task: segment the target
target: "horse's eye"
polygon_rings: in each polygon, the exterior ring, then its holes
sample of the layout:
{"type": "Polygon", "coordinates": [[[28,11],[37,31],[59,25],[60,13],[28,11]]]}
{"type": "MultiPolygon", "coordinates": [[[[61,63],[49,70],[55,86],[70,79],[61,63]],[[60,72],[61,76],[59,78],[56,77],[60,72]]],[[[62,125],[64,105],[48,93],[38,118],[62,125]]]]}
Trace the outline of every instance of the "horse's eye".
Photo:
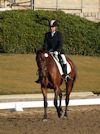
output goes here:
{"type": "Polygon", "coordinates": [[[43,58],[40,58],[40,62],[42,59],[43,58]]]}

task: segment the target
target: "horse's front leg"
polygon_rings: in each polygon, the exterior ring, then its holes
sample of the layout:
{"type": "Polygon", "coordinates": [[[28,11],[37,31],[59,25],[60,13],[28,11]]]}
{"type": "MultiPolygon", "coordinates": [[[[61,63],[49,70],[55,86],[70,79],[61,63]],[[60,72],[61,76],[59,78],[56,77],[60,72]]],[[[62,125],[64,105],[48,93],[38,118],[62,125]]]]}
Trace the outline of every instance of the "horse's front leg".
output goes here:
{"type": "Polygon", "coordinates": [[[69,102],[69,96],[70,95],[66,94],[65,103],[65,110],[64,117],[67,117],[67,110],[69,102]]]}
{"type": "Polygon", "coordinates": [[[59,119],[61,116],[61,111],[59,106],[58,105],[58,101],[59,89],[57,87],[55,90],[54,103],[55,106],[58,114],[59,119]]]}
{"type": "Polygon", "coordinates": [[[62,92],[60,88],[59,93],[60,91],[59,96],[59,108],[61,112],[63,112],[61,104],[62,100],[62,92]]]}
{"type": "Polygon", "coordinates": [[[45,88],[41,88],[43,94],[44,106],[44,112],[43,121],[47,121],[47,104],[48,106],[47,101],[47,89],[45,88]]]}
{"type": "Polygon", "coordinates": [[[74,81],[68,81],[70,82],[66,83],[66,92],[65,105],[65,110],[64,117],[67,117],[67,110],[69,102],[69,97],[72,90],[73,84],[72,82],[74,81]]]}

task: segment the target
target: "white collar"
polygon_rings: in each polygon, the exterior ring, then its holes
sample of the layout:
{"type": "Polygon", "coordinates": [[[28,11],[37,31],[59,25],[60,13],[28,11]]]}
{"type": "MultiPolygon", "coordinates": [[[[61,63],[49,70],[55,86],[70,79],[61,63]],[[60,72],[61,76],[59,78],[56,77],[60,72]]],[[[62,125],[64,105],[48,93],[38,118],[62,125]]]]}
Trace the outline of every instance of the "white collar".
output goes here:
{"type": "Polygon", "coordinates": [[[52,37],[53,37],[56,31],[52,32],[51,33],[52,37]]]}

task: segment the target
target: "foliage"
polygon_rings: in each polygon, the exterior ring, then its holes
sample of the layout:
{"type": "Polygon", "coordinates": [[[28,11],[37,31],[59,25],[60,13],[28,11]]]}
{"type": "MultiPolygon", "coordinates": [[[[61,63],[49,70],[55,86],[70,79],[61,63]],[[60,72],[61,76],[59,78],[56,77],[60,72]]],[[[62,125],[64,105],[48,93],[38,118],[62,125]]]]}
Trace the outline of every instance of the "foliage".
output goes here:
{"type": "Polygon", "coordinates": [[[91,22],[85,19],[80,18],[80,17],[68,14],[63,13],[65,12],[59,11],[42,11],[24,10],[16,10],[12,11],[8,11],[2,12],[0,14],[0,47],[4,52],[9,53],[31,53],[34,51],[34,47],[38,48],[42,47],[43,43],[44,34],[49,30],[48,27],[48,21],[52,19],[57,19],[59,23],[59,30],[63,33],[64,43],[63,42],[64,46],[65,53],[70,54],[90,55],[100,55],[100,23],[97,23],[91,22]]]}

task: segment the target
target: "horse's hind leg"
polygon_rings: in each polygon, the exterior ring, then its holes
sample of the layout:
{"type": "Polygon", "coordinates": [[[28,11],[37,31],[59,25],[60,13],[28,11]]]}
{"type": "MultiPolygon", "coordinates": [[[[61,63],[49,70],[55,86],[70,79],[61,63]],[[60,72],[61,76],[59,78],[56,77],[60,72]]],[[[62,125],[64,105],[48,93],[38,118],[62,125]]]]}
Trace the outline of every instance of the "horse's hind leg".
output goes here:
{"type": "Polygon", "coordinates": [[[43,94],[44,104],[44,112],[43,121],[46,121],[47,119],[47,104],[48,106],[47,101],[47,89],[45,88],[41,88],[43,94]]]}
{"type": "MultiPolygon", "coordinates": [[[[61,111],[59,106],[58,105],[58,98],[59,92],[59,88],[57,88],[59,87],[55,88],[55,93],[54,100],[54,104],[56,108],[58,115],[59,119],[61,116],[61,111]]],[[[60,101],[60,106],[61,104],[61,100],[60,101]]],[[[61,99],[61,97],[59,98],[61,99]]]]}

